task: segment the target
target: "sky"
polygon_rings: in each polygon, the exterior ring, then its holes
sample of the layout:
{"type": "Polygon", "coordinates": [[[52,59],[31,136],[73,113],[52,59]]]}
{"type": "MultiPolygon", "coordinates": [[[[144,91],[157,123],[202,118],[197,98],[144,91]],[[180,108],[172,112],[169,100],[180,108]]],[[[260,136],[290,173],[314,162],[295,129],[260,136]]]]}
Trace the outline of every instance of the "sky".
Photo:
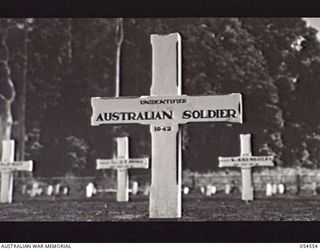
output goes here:
{"type": "MultiPolygon", "coordinates": [[[[320,18],[304,18],[304,20],[306,20],[309,25],[315,28],[319,31],[320,30],[320,18]]],[[[320,41],[320,34],[318,31],[318,35],[317,36],[320,41]]]]}

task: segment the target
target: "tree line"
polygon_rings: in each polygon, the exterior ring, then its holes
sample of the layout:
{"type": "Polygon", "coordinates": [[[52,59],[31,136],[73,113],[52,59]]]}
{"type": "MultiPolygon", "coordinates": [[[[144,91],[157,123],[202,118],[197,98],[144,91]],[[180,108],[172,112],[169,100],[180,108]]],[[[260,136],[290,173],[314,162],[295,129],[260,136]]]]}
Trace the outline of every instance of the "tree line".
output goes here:
{"type": "Polygon", "coordinates": [[[17,142],[17,159],[34,159],[37,167],[34,175],[86,175],[95,173],[95,158],[111,158],[115,149],[113,138],[117,136],[129,135],[131,139],[130,155],[134,157],[150,155],[150,141],[149,128],[141,125],[129,125],[90,127],[91,110],[90,98],[96,96],[135,96],[148,95],[151,83],[151,56],[150,33],[164,34],[178,31],[182,36],[182,71],[183,93],[190,95],[205,95],[242,93],[244,97],[244,124],[221,124],[216,123],[183,125],[183,169],[204,171],[217,169],[217,156],[239,155],[239,133],[253,133],[254,155],[272,154],[276,156],[277,165],[281,167],[303,167],[318,168],[320,157],[320,125],[319,106],[320,49],[316,29],[310,28],[302,18],[195,18],[137,19],[133,18],[115,19],[95,19],[59,18],[53,19],[0,19],[0,140],[12,138],[17,142]]]}

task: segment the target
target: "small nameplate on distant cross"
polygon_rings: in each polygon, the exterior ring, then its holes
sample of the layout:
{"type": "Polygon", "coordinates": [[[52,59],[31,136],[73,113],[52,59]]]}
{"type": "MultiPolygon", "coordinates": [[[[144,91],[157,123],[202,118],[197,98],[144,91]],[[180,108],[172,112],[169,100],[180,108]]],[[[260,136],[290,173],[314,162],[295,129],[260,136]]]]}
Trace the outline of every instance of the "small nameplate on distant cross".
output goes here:
{"type": "Polygon", "coordinates": [[[11,171],[15,170],[22,171],[32,171],[33,166],[32,161],[18,161],[16,162],[0,162],[0,171],[11,171]]]}
{"type": "Polygon", "coordinates": [[[144,158],[128,159],[123,159],[119,158],[121,159],[98,159],[97,162],[97,169],[117,169],[126,168],[124,169],[131,168],[148,168],[148,158],[144,158]]]}
{"type": "Polygon", "coordinates": [[[273,162],[274,156],[250,156],[244,157],[246,156],[241,156],[239,157],[219,157],[219,166],[221,167],[225,167],[244,166],[273,166],[274,164],[273,162]]]}

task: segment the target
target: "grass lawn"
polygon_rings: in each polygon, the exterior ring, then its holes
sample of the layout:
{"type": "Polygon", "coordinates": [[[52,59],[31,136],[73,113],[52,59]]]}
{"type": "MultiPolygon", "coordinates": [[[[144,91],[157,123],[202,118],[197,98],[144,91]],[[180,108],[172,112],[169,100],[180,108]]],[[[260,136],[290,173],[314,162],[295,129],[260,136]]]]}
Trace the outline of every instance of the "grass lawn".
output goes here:
{"type": "MultiPolygon", "coordinates": [[[[268,198],[264,197],[257,197],[257,199],[249,204],[247,204],[240,200],[239,195],[234,195],[226,197],[221,195],[208,198],[203,196],[188,196],[183,198],[183,217],[176,221],[320,221],[320,198],[316,196],[294,196],[272,197],[268,198]]],[[[148,201],[147,197],[141,196],[134,196],[130,202],[126,203],[118,203],[114,201],[113,197],[97,197],[91,200],[62,200],[57,199],[17,200],[11,204],[0,204],[0,221],[149,221],[148,216],[148,201]]]]}

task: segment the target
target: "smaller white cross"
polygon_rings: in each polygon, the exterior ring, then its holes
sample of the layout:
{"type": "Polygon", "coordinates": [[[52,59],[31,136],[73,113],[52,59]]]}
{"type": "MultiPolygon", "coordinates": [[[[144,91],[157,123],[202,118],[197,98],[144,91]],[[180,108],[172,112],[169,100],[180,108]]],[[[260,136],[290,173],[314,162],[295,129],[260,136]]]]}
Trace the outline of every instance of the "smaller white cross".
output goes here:
{"type": "Polygon", "coordinates": [[[0,164],[1,179],[0,202],[1,203],[12,203],[13,191],[13,171],[27,171],[31,172],[33,168],[33,162],[31,161],[14,161],[14,140],[5,140],[3,141],[2,142],[2,156],[0,164]]]}
{"type": "Polygon", "coordinates": [[[252,182],[252,167],[259,166],[267,166],[271,167],[274,166],[274,156],[252,156],[251,145],[251,134],[241,134],[240,137],[241,149],[241,153],[239,157],[219,157],[219,167],[240,167],[242,174],[242,200],[248,201],[253,200],[254,192],[252,182]]]}
{"type": "Polygon", "coordinates": [[[104,169],[117,169],[117,202],[129,202],[129,182],[128,169],[137,168],[143,168],[147,169],[149,166],[149,162],[148,158],[133,158],[129,159],[129,148],[128,137],[116,137],[117,145],[117,154],[116,158],[112,159],[97,159],[97,170],[104,169]]]}

